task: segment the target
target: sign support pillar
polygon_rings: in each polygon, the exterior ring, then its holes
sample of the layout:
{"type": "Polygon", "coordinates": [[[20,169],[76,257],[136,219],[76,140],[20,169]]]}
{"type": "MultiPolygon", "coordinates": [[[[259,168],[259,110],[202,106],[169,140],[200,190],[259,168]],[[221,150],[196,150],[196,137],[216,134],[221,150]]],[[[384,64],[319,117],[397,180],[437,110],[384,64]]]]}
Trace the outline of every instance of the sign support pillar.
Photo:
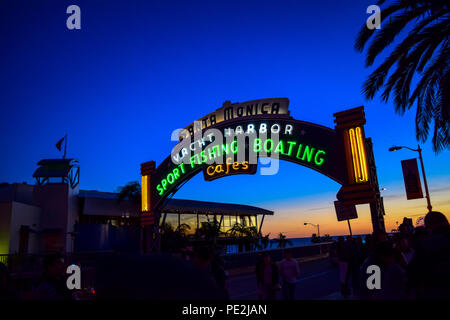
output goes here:
{"type": "Polygon", "coordinates": [[[373,151],[373,146],[371,138],[366,138],[366,143],[368,158],[368,162],[370,173],[370,180],[371,184],[375,187],[375,202],[370,202],[370,208],[371,216],[374,232],[385,232],[385,228],[384,217],[385,214],[383,200],[381,196],[378,182],[375,161],[373,151]]]}
{"type": "Polygon", "coordinates": [[[373,228],[373,232],[385,232],[384,217],[384,207],[378,184],[376,168],[373,152],[372,142],[370,138],[365,138],[364,127],[366,120],[363,106],[339,112],[334,114],[336,124],[335,129],[341,135],[342,145],[345,149],[347,169],[348,176],[346,182],[339,191],[337,195],[338,200],[345,206],[364,204],[370,204],[371,217],[373,228]]]}
{"type": "Polygon", "coordinates": [[[349,229],[350,237],[352,237],[352,232],[351,228],[350,221],[351,220],[347,219],[349,229]]]}
{"type": "Polygon", "coordinates": [[[142,195],[141,214],[141,223],[142,227],[141,234],[141,244],[142,248],[141,252],[144,254],[152,252],[159,252],[160,246],[159,223],[161,213],[153,207],[151,196],[151,191],[154,181],[153,177],[156,170],[156,166],[154,161],[151,161],[141,164],[142,185],[141,188],[142,195]]]}

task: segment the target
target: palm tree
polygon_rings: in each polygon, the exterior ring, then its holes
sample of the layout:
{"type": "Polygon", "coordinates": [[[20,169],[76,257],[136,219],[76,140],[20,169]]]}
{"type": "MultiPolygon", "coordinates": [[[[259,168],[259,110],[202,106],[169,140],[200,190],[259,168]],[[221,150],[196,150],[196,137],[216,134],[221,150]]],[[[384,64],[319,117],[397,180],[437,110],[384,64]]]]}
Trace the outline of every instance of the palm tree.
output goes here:
{"type": "MultiPolygon", "coordinates": [[[[381,96],[383,102],[387,103],[392,91],[395,111],[400,114],[404,114],[408,110],[416,103],[416,137],[419,142],[425,142],[428,138],[431,122],[434,122],[432,143],[433,150],[437,153],[449,147],[450,89],[450,51],[449,46],[450,24],[450,3],[446,0],[398,0],[386,6],[381,12],[381,28],[377,31],[364,25],[358,35],[354,45],[355,49],[361,53],[367,45],[366,60],[366,67],[372,66],[377,56],[390,45],[399,34],[408,31],[406,35],[392,51],[380,66],[371,73],[363,85],[363,93],[367,99],[373,99],[375,94],[383,88],[381,96]],[[416,74],[418,82],[411,94],[411,83],[416,74]]],[[[386,0],[380,0],[377,5],[382,5],[386,0]]]]}
{"type": "Polygon", "coordinates": [[[246,226],[240,223],[235,223],[232,228],[231,228],[226,232],[231,236],[235,237],[239,237],[241,238],[247,235],[248,235],[249,231],[246,226]]]}
{"type": "MultiPolygon", "coordinates": [[[[187,240],[182,230],[188,229],[184,227],[179,227],[175,229],[170,223],[166,223],[161,224],[160,228],[161,238],[161,250],[167,252],[174,252],[181,248],[185,247],[187,244],[187,240]]],[[[181,224],[184,225],[186,224],[181,224]]]]}
{"type": "Polygon", "coordinates": [[[255,250],[255,248],[261,248],[260,243],[259,245],[260,235],[255,226],[247,226],[246,228],[244,240],[244,244],[246,248],[247,251],[255,250]]]}
{"type": "Polygon", "coordinates": [[[161,250],[164,251],[173,251],[176,249],[177,245],[177,236],[174,230],[174,229],[170,223],[162,223],[160,227],[161,241],[161,250]]]}
{"type": "Polygon", "coordinates": [[[130,200],[131,201],[135,204],[139,205],[141,201],[141,187],[138,181],[132,181],[130,182],[129,182],[124,186],[118,188],[118,201],[120,202],[126,199],[130,200]]]}
{"type": "Polygon", "coordinates": [[[178,233],[182,236],[185,237],[188,232],[188,230],[191,230],[191,228],[188,224],[184,223],[182,223],[177,227],[176,232],[178,233]]]}
{"type": "Polygon", "coordinates": [[[313,235],[312,233],[311,242],[313,243],[317,243],[321,242],[321,238],[319,237],[314,233],[313,235]]]}
{"type": "Polygon", "coordinates": [[[202,222],[200,227],[196,231],[196,235],[202,237],[203,237],[208,241],[212,241],[214,248],[216,245],[217,241],[217,237],[219,237],[222,233],[220,229],[220,225],[219,221],[216,220],[218,219],[213,219],[215,220],[204,222],[202,222]]]}
{"type": "Polygon", "coordinates": [[[175,233],[174,229],[170,223],[165,222],[163,223],[162,223],[160,227],[160,231],[162,235],[171,235],[175,233]]]}
{"type": "Polygon", "coordinates": [[[244,250],[244,242],[242,239],[246,233],[246,228],[243,224],[239,223],[235,223],[232,228],[231,228],[227,231],[227,235],[228,235],[232,237],[237,238],[238,250],[238,252],[243,252],[244,250]]]}
{"type": "Polygon", "coordinates": [[[257,231],[257,228],[253,226],[246,226],[240,223],[235,223],[232,228],[227,231],[227,234],[238,239],[238,247],[239,247],[238,251],[241,252],[244,247],[246,251],[250,251],[254,247],[259,245],[259,239],[260,237],[257,231]]]}
{"type": "Polygon", "coordinates": [[[268,246],[270,241],[269,239],[270,233],[266,234],[265,236],[261,237],[261,244],[263,248],[263,249],[267,249],[268,246]]]}
{"type": "Polygon", "coordinates": [[[286,239],[286,235],[282,234],[284,233],[279,233],[278,238],[272,239],[272,242],[276,243],[278,246],[278,248],[285,248],[287,244],[292,245],[292,241],[288,239],[286,239]]]}

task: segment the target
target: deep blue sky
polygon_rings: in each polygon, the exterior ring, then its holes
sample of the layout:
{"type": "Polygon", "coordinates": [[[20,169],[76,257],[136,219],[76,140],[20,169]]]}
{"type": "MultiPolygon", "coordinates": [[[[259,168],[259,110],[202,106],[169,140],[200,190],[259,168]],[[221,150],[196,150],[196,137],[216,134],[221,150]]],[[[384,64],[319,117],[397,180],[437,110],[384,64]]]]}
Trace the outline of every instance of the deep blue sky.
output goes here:
{"type": "MultiPolygon", "coordinates": [[[[361,94],[361,85],[371,69],[364,69],[364,56],[353,50],[354,38],[367,17],[366,8],[375,1],[335,0],[331,1],[121,1],[21,1],[3,0],[0,5],[0,151],[0,182],[31,182],[37,161],[43,158],[61,157],[54,144],[68,132],[68,156],[79,159],[81,164],[81,188],[112,191],[129,181],[140,179],[139,164],[149,160],[160,162],[169,154],[173,144],[170,140],[171,132],[220,107],[225,100],[236,102],[269,97],[289,97],[292,117],[333,127],[332,113],[365,104],[367,118],[366,135],[373,138],[381,187],[389,185],[402,186],[400,160],[416,156],[409,151],[387,152],[387,148],[394,144],[416,146],[414,127],[414,111],[402,117],[395,114],[391,103],[383,104],[377,100],[366,102],[361,94]],[[66,27],[66,7],[74,3],[81,7],[82,30],[69,31],[66,27]]],[[[338,191],[337,184],[316,172],[294,164],[283,163],[277,176],[235,176],[208,183],[199,174],[179,192],[178,197],[229,202],[254,203],[313,196],[338,191]]],[[[443,178],[448,184],[450,156],[448,150],[436,157],[429,142],[424,147],[424,155],[430,182],[443,178]]]]}

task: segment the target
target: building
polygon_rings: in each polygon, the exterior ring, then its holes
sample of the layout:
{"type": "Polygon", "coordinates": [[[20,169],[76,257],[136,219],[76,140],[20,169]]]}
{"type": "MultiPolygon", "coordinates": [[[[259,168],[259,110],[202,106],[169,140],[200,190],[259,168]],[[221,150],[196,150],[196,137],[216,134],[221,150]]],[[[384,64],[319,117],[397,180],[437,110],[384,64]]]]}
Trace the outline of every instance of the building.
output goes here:
{"type": "Polygon", "coordinates": [[[77,222],[78,216],[79,168],[78,161],[74,159],[46,159],[38,162],[38,167],[33,176],[36,180],[36,185],[18,184],[1,184],[0,189],[0,222],[1,228],[0,233],[1,253],[34,253],[58,251],[63,252],[73,252],[73,237],[74,227],[77,222]]]}
{"type": "Polygon", "coordinates": [[[210,222],[216,220],[219,224],[221,233],[225,234],[237,223],[249,227],[253,227],[260,233],[265,215],[273,215],[273,211],[268,210],[257,207],[245,205],[224,203],[210,202],[189,200],[177,199],[169,199],[163,209],[162,214],[161,223],[169,223],[176,228],[183,224],[189,226],[187,234],[194,234],[196,229],[199,229],[204,222],[210,222]],[[258,223],[258,215],[263,216],[258,223]]]}
{"type": "MultiPolygon", "coordinates": [[[[91,190],[79,190],[80,167],[77,159],[46,159],[38,162],[38,167],[33,176],[36,180],[35,185],[12,183],[0,183],[0,254],[37,254],[51,252],[123,251],[128,252],[136,252],[140,250],[141,229],[139,217],[140,213],[140,205],[128,199],[120,201],[118,193],[102,192],[91,190]]],[[[161,223],[170,224],[174,229],[183,224],[188,226],[187,234],[193,236],[203,223],[216,220],[219,224],[221,233],[225,234],[236,223],[252,227],[260,232],[265,215],[273,215],[272,211],[252,206],[222,203],[176,199],[168,199],[162,210],[161,223]],[[258,222],[258,214],[261,218],[258,222]]]]}

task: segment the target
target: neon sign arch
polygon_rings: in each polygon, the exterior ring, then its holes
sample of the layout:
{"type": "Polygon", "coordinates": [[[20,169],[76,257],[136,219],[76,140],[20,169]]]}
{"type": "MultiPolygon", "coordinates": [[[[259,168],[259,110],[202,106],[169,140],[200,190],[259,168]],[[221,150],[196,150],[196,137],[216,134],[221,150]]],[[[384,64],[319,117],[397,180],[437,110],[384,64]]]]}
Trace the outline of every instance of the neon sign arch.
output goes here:
{"type": "MultiPolygon", "coordinates": [[[[141,222],[143,226],[153,226],[153,232],[158,234],[159,216],[165,199],[174,195],[184,183],[216,162],[227,163],[230,157],[234,160],[240,153],[245,155],[241,162],[262,157],[277,158],[281,160],[288,161],[310,168],[343,185],[336,196],[343,206],[367,203],[376,203],[379,192],[374,163],[368,163],[371,159],[364,132],[365,117],[363,107],[359,107],[334,114],[336,125],[334,129],[312,123],[294,119],[287,114],[266,114],[226,120],[201,129],[201,139],[187,144],[179,144],[177,149],[157,167],[152,160],[141,165],[142,183],[142,211],[141,222]],[[219,142],[207,133],[211,128],[226,138],[232,132],[231,139],[219,142]]],[[[372,220],[374,229],[384,230],[383,214],[373,212],[371,204],[372,220]]]]}
{"type": "Polygon", "coordinates": [[[280,130],[279,138],[276,143],[268,134],[265,138],[258,135],[250,138],[244,146],[236,140],[219,144],[205,143],[200,152],[194,154],[185,162],[174,163],[173,156],[168,156],[155,171],[151,178],[154,182],[149,191],[149,195],[152,200],[154,208],[158,208],[167,197],[173,195],[179,187],[214,161],[225,156],[235,157],[243,148],[246,155],[254,154],[254,158],[259,158],[262,153],[264,157],[272,157],[306,166],[327,176],[341,184],[345,183],[346,172],[345,167],[345,154],[339,151],[343,148],[336,133],[331,129],[311,123],[290,119],[266,118],[262,117],[257,119],[224,122],[219,126],[213,127],[225,135],[225,130],[230,128],[234,129],[242,127],[253,126],[257,128],[261,126],[269,128],[274,127],[286,128],[290,130],[280,130]]]}

